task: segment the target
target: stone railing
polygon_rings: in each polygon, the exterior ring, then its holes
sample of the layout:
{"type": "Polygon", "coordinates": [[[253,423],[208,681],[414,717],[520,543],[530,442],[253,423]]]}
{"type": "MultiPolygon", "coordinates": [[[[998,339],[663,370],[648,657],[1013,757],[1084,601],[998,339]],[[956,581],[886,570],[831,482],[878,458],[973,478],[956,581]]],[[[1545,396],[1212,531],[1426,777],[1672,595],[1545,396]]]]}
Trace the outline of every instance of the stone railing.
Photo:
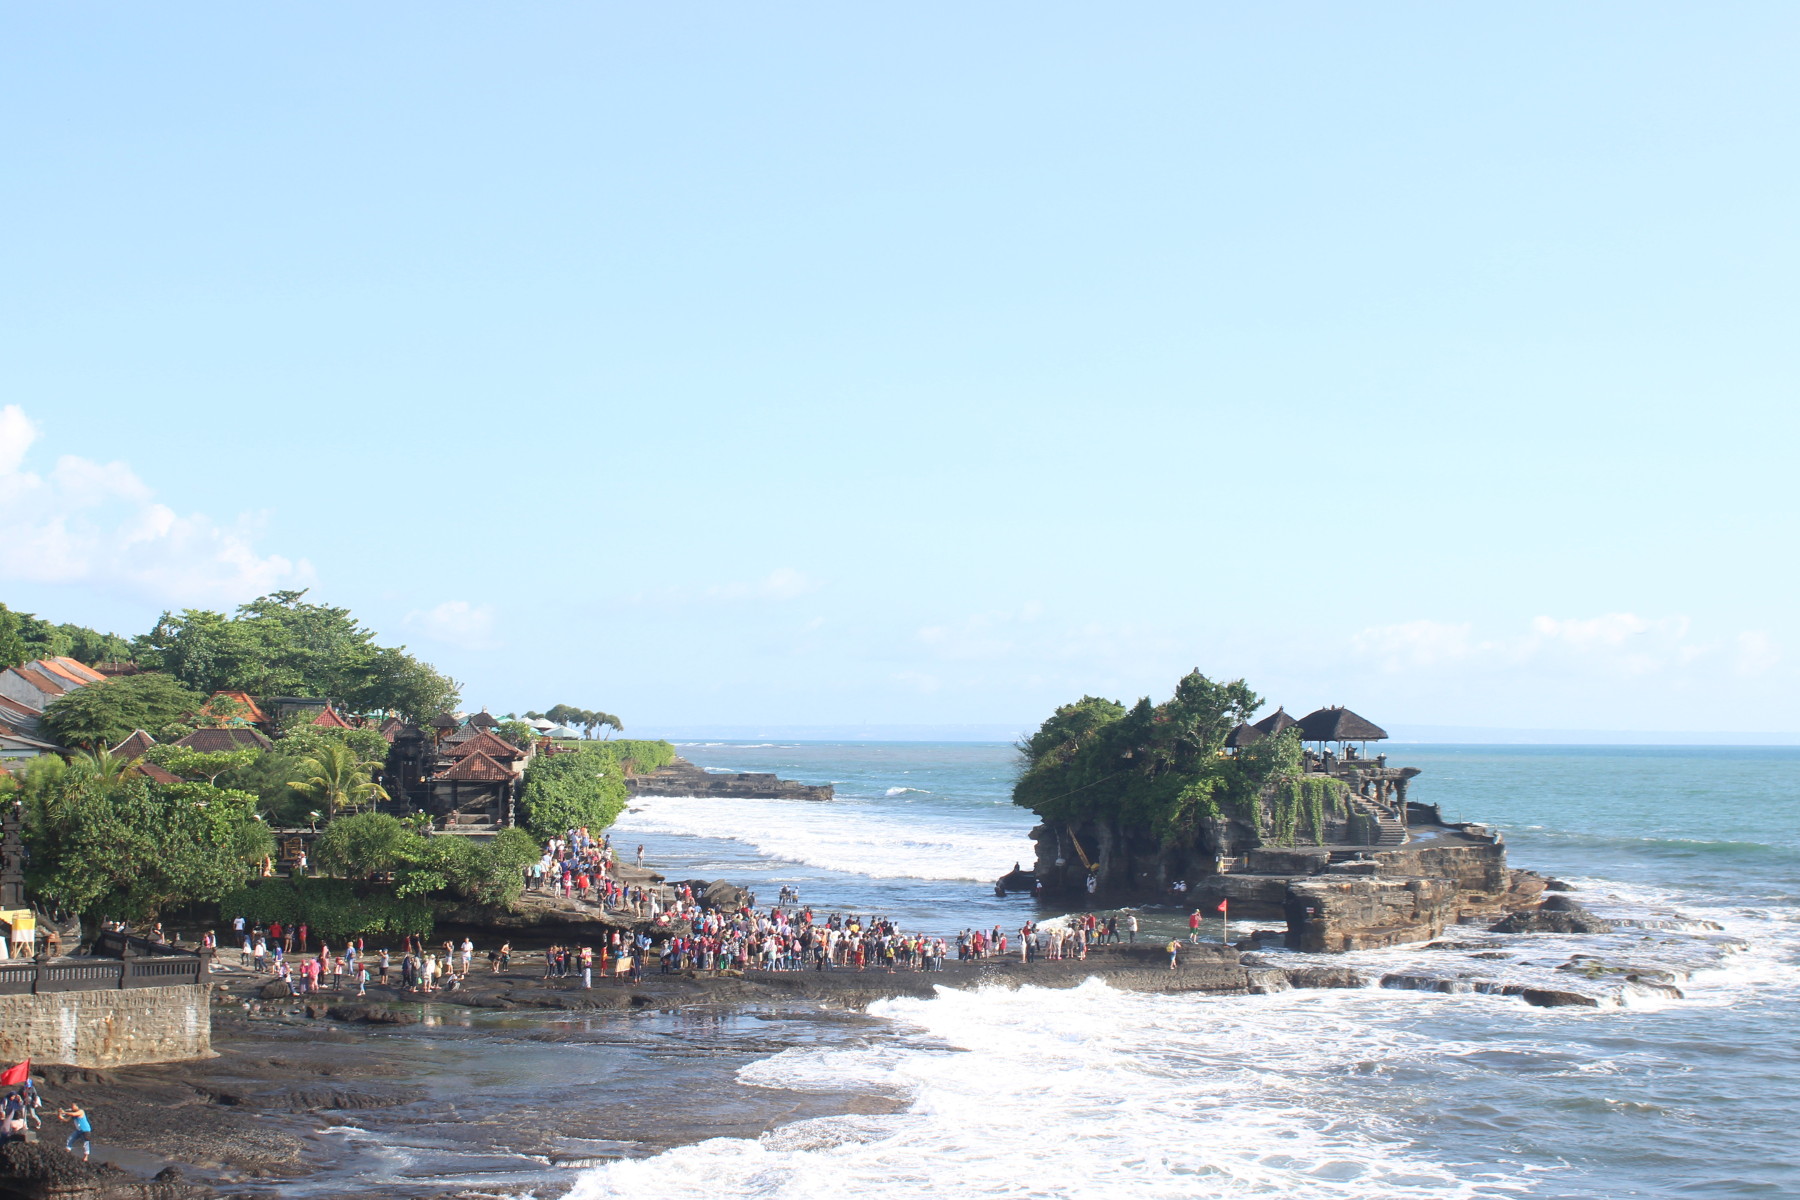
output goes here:
{"type": "Polygon", "coordinates": [[[195,985],[207,980],[211,953],[191,953],[125,935],[104,932],[96,939],[94,956],[31,959],[0,962],[0,995],[195,985]]]}

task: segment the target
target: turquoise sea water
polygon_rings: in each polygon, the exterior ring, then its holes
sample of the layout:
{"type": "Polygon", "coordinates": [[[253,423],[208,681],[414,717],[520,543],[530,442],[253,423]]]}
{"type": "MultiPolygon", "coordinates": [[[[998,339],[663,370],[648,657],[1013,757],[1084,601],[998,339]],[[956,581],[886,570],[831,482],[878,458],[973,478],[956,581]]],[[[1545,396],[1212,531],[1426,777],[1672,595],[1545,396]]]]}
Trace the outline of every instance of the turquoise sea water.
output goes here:
{"type": "MultiPolygon", "coordinates": [[[[1800,749],[1390,746],[1391,759],[1424,768],[1413,797],[1505,831],[1513,863],[1569,879],[1588,903],[1639,921],[1616,936],[1501,938],[1495,968],[1567,981],[1554,967],[1578,952],[1678,969],[1683,997],[1637,996],[1601,1009],[1534,1009],[1511,997],[1377,988],[1214,999],[1125,995],[1106,988],[973,992],[877,1006],[897,1036],[881,1046],[781,1055],[746,1068],[745,1078],[790,1087],[864,1086],[897,1092],[912,1101],[902,1114],[804,1123],[755,1142],[727,1138],[593,1171],[578,1196],[835,1196],[848,1186],[878,1196],[1522,1196],[1567,1198],[1800,1196],[1800,1035],[1800,749]]],[[[646,800],[620,822],[619,836],[677,875],[753,879],[766,902],[787,882],[817,907],[885,912],[918,929],[1019,923],[1031,901],[992,897],[991,879],[1029,856],[1030,816],[1007,803],[1014,757],[1003,744],[708,744],[681,747],[702,767],[760,770],[839,786],[837,802],[646,800]]],[[[1430,970],[1444,963],[1443,952],[1406,948],[1357,956],[1363,969],[1430,970]]]]}

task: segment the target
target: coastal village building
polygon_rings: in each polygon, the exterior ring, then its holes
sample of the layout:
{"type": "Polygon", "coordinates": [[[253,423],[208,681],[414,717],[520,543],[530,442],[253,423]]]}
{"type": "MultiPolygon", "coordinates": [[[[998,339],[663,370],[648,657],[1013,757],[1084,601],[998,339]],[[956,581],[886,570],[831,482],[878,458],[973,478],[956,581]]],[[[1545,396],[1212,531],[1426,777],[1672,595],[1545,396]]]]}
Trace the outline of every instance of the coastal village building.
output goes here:
{"type": "Polygon", "coordinates": [[[380,727],[391,748],[383,782],[396,806],[407,811],[421,811],[443,819],[446,830],[475,834],[515,824],[515,808],[525,769],[538,751],[520,749],[493,732],[501,723],[485,710],[464,720],[453,714],[441,714],[430,723],[430,733],[392,717],[380,727]]]}
{"type": "Polygon", "coordinates": [[[48,705],[64,695],[94,683],[103,682],[107,677],[70,657],[35,660],[0,672],[0,760],[30,758],[57,750],[54,744],[42,737],[39,730],[41,715],[48,705]]]}

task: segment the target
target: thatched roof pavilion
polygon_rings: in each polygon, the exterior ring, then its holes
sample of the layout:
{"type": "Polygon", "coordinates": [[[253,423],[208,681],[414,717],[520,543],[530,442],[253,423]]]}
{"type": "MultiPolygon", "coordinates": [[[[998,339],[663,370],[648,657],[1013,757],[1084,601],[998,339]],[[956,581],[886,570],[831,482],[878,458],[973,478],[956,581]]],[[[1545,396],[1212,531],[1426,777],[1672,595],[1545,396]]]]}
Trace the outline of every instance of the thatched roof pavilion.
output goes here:
{"type": "Polygon", "coordinates": [[[1329,742],[1361,742],[1386,739],[1388,735],[1384,730],[1344,707],[1324,707],[1309,714],[1298,722],[1304,741],[1329,742]]]}
{"type": "Polygon", "coordinates": [[[1285,708],[1278,708],[1277,712],[1255,723],[1252,727],[1257,730],[1260,736],[1276,736],[1301,723],[1285,712],[1285,708]]]}

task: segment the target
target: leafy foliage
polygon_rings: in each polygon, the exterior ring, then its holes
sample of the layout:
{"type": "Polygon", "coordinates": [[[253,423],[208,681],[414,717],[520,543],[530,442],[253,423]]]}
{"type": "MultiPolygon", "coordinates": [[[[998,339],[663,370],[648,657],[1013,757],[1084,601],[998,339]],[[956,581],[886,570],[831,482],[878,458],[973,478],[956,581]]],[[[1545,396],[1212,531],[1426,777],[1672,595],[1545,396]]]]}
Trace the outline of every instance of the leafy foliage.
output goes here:
{"type": "Polygon", "coordinates": [[[139,728],[156,732],[199,708],[205,697],[165,673],[149,673],[115,678],[83,687],[57,698],[46,707],[41,726],[50,737],[64,746],[94,749],[114,745],[139,728]]]}
{"type": "Polygon", "coordinates": [[[215,784],[219,775],[240,770],[256,760],[262,752],[255,749],[232,751],[206,752],[169,744],[159,744],[152,747],[144,757],[171,773],[190,779],[202,779],[215,784]]]}
{"type": "Polygon", "coordinates": [[[359,761],[384,763],[389,750],[389,744],[378,730],[370,728],[348,729],[301,724],[289,730],[275,741],[275,751],[292,758],[316,757],[330,746],[345,746],[359,761]]]}
{"type": "Polygon", "coordinates": [[[1232,813],[1257,821],[1262,786],[1300,761],[1298,736],[1265,739],[1232,758],[1223,754],[1225,736],[1262,703],[1243,681],[1216,682],[1195,671],[1180,680],[1172,697],[1158,706],[1143,698],[1128,710],[1117,702],[1089,696],[1060,708],[1019,747],[1023,759],[1013,801],[1051,822],[1071,823],[1100,815],[1151,831],[1166,842],[1193,835],[1200,821],[1232,813]]]}
{"type": "Polygon", "coordinates": [[[357,623],[346,609],[304,602],[305,591],[280,591],[242,605],[232,617],[208,610],[188,609],[178,614],[163,613],[155,628],[133,645],[140,660],[159,666],[187,684],[204,692],[243,691],[260,696],[280,695],[333,698],[356,712],[394,710],[417,722],[456,705],[459,686],[401,649],[375,646],[373,632],[357,623]]]}
{"type": "Polygon", "coordinates": [[[538,732],[528,722],[517,720],[502,720],[494,732],[510,744],[521,749],[529,749],[538,738],[538,732]]]}
{"type": "Polygon", "coordinates": [[[539,856],[539,844],[523,830],[510,829],[483,843],[448,835],[424,836],[404,821],[383,814],[369,813],[343,817],[330,823],[314,844],[314,854],[321,867],[348,875],[343,887],[310,892],[266,881],[226,901],[261,919],[299,920],[302,915],[333,935],[428,932],[435,909],[458,900],[486,907],[505,907],[522,893],[524,868],[539,856]]]}
{"type": "Polygon", "coordinates": [[[170,905],[216,900],[248,879],[253,863],[272,850],[272,838],[253,815],[254,797],[195,782],[162,788],[130,770],[130,761],[104,753],[75,755],[68,763],[50,756],[33,761],[18,787],[26,812],[27,884],[35,894],[70,911],[146,920],[170,905]]]}
{"type": "Polygon", "coordinates": [[[0,603],[0,669],[41,658],[71,657],[90,666],[100,662],[124,660],[130,657],[131,647],[125,639],[74,624],[53,624],[31,614],[14,612],[0,603]]]}
{"type": "Polygon", "coordinates": [[[559,835],[568,829],[585,826],[596,831],[610,825],[624,808],[627,797],[622,766],[611,753],[598,747],[583,746],[571,752],[539,755],[526,770],[520,801],[525,825],[542,841],[559,835]]]}
{"type": "Polygon", "coordinates": [[[354,810],[365,804],[388,798],[386,790],[371,781],[371,772],[381,767],[379,762],[359,760],[348,745],[326,744],[317,754],[299,760],[299,767],[306,774],[303,779],[291,782],[287,785],[320,811],[334,817],[341,808],[354,810]]]}
{"type": "Polygon", "coordinates": [[[361,887],[344,879],[266,879],[236,890],[220,900],[221,913],[229,917],[241,915],[258,924],[280,921],[286,924],[306,923],[322,937],[340,941],[355,936],[398,937],[408,934],[430,934],[435,914],[431,901],[423,897],[400,897],[385,889],[361,887]]]}

